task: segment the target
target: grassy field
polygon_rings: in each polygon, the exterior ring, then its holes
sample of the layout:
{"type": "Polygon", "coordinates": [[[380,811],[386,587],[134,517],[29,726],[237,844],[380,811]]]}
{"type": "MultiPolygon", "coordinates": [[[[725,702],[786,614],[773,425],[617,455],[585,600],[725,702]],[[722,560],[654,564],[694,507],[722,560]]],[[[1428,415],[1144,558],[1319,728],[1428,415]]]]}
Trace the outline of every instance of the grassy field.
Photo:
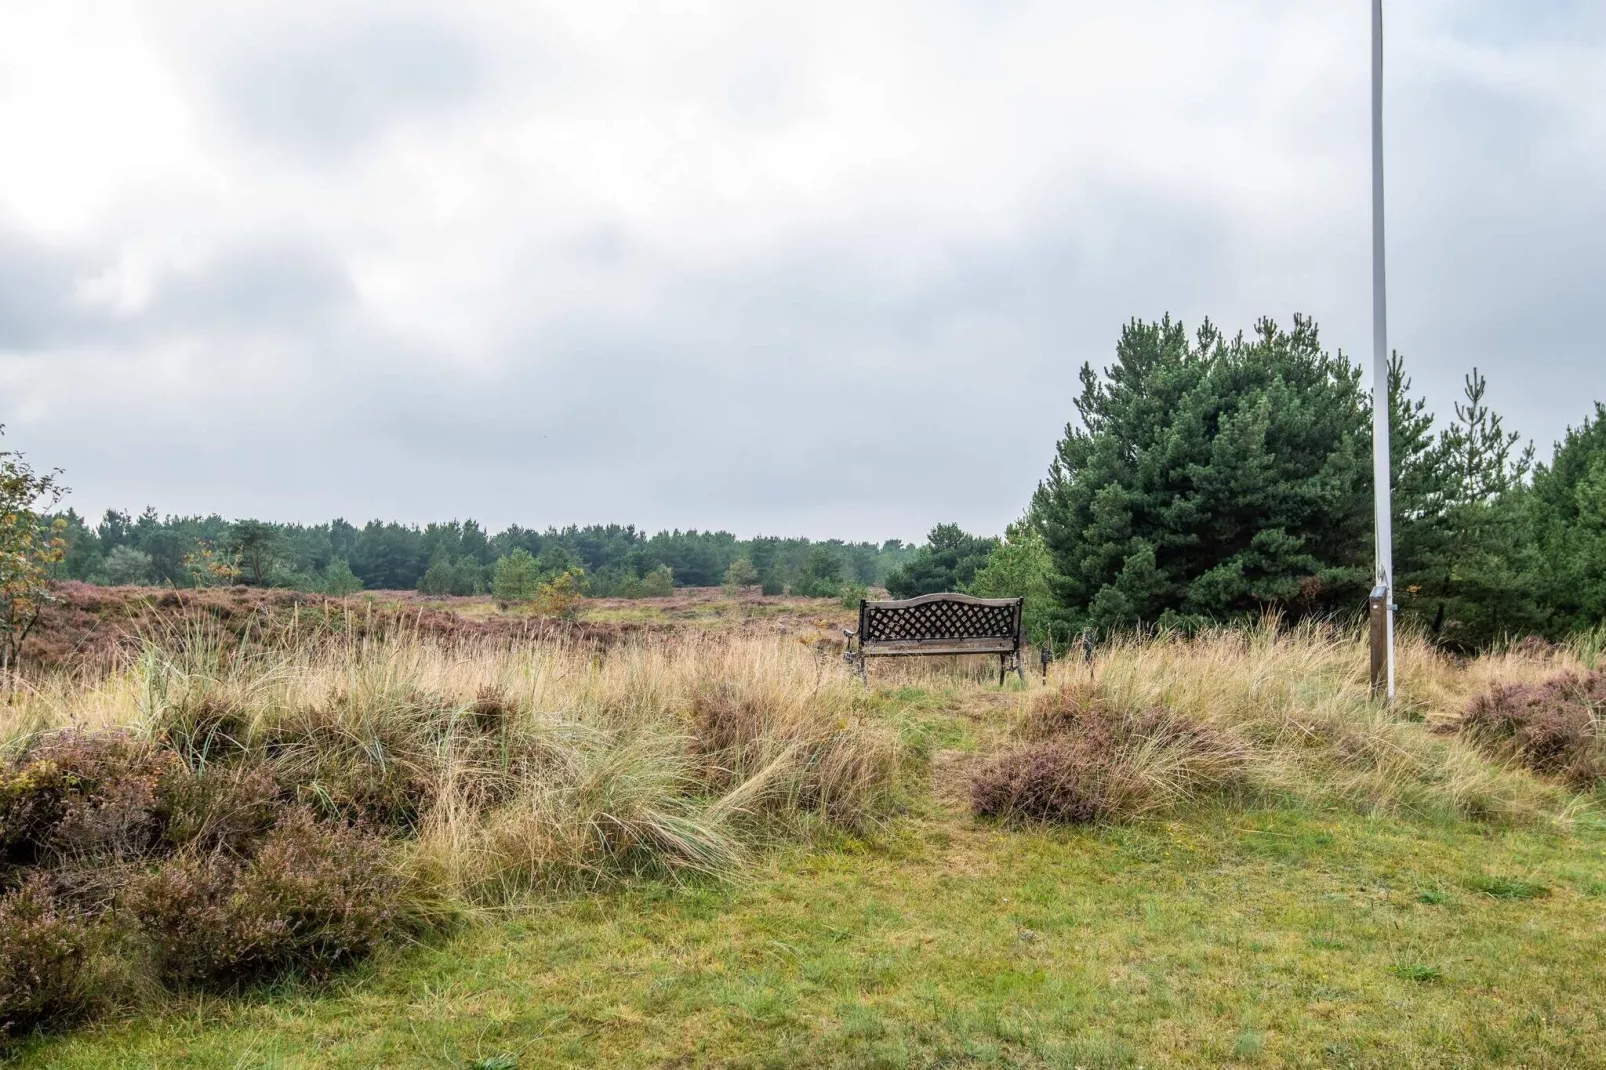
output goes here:
{"type": "MultiPolygon", "coordinates": [[[[1338,637],[1262,634],[1112,649],[1092,668],[1058,666],[1051,687],[989,688],[984,665],[932,664],[880,669],[866,697],[796,640],[726,649],[697,672],[683,665],[713,656],[683,647],[587,689],[548,676],[541,701],[602,706],[650,680],[740,673],[732,659],[770,658],[763,672],[896,737],[911,772],[897,806],[868,822],[770,822],[733,869],[682,869],[479,901],[449,933],[385,951],[320,987],[286,983],[237,995],[179,995],[19,1049],[17,1066],[540,1067],[593,1066],[1606,1066],[1606,833],[1590,800],[1520,769],[1487,760],[1452,731],[1469,697],[1496,681],[1537,680],[1578,665],[1566,652],[1532,650],[1456,665],[1413,645],[1402,662],[1402,703],[1387,714],[1365,700],[1359,645],[1338,637]],[[1042,695],[1085,691],[1108,703],[1179,710],[1241,747],[1244,765],[1230,789],[1206,790],[1150,756],[1136,774],[1153,781],[1140,816],[1079,826],[1023,824],[973,817],[969,785],[980,767],[1024,738],[1042,695]]],[[[418,670],[442,691],[473,689],[490,670],[430,661],[418,670]]],[[[99,717],[122,719],[116,687],[103,689],[99,717]]]]}

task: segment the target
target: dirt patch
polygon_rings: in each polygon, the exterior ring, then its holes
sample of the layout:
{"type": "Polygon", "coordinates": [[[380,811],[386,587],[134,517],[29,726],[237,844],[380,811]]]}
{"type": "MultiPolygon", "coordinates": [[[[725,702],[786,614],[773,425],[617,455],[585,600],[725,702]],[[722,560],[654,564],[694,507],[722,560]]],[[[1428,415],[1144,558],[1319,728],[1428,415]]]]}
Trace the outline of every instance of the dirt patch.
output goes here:
{"type": "Polygon", "coordinates": [[[986,755],[965,751],[947,749],[936,752],[932,761],[932,792],[934,799],[946,808],[956,813],[968,812],[970,805],[970,784],[975,772],[986,759],[986,755]]]}

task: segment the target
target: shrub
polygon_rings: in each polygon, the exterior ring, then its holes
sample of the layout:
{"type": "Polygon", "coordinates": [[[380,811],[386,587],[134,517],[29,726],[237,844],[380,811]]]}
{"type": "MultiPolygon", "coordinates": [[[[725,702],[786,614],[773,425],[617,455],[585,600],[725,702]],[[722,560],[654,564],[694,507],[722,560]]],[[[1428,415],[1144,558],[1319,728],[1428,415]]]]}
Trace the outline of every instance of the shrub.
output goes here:
{"type": "Polygon", "coordinates": [[[748,557],[744,556],[735,559],[726,570],[723,579],[723,585],[728,593],[733,595],[758,582],[760,578],[758,571],[748,557]]]}
{"type": "Polygon", "coordinates": [[[570,567],[552,577],[538,587],[535,596],[535,609],[540,615],[567,620],[574,619],[584,601],[585,577],[583,569],[576,567],[570,567]]]}
{"type": "Polygon", "coordinates": [[[158,749],[121,732],[89,733],[71,730],[46,736],[9,768],[0,768],[0,862],[24,865],[57,860],[63,857],[120,858],[146,853],[161,839],[165,817],[162,786],[180,766],[171,752],[158,749]]]}
{"type": "Polygon", "coordinates": [[[326,568],[323,580],[323,589],[327,594],[337,597],[344,597],[361,590],[363,585],[344,558],[336,558],[331,560],[326,568]]]}
{"type": "Polygon", "coordinates": [[[1116,806],[1107,793],[1113,771],[1110,756],[1098,754],[1083,742],[1069,739],[1052,739],[1042,743],[1015,747],[994,757],[972,780],[972,808],[977,815],[1013,817],[1029,820],[1086,823],[1112,816],[1116,806]]]}
{"type": "Polygon", "coordinates": [[[1247,783],[1251,752],[1245,743],[1223,728],[1164,709],[1122,709],[1104,700],[1093,686],[1072,684],[1036,697],[1019,729],[1032,741],[1006,750],[984,766],[972,780],[972,807],[977,814],[1035,820],[1076,822],[1134,818],[1205,794],[1243,788],[1247,783]]]}
{"type": "Polygon", "coordinates": [[[0,1044],[34,1028],[60,1025],[85,1014],[91,998],[86,969],[91,953],[92,933],[83,920],[65,912],[50,892],[46,881],[37,877],[0,899],[0,1044]]]}
{"type": "Polygon", "coordinates": [[[145,553],[127,545],[114,546],[106,559],[105,566],[108,582],[114,585],[142,585],[151,582],[153,560],[150,554],[145,553]]]}
{"type": "Polygon", "coordinates": [[[484,685],[478,691],[469,711],[473,725],[478,731],[488,734],[499,734],[505,732],[516,716],[519,708],[517,702],[505,689],[490,685],[484,685]]]}
{"type": "Polygon", "coordinates": [[[406,907],[406,880],[387,863],[383,841],[350,826],[317,822],[309,811],[296,809],[280,820],[248,862],[218,853],[186,852],[129,884],[124,901],[151,946],[159,977],[172,984],[218,986],[295,974],[317,980],[344,963],[366,956],[382,941],[415,924],[406,907]]]}
{"type": "Polygon", "coordinates": [[[533,598],[540,582],[540,569],[534,557],[524,548],[517,548],[498,560],[494,570],[492,588],[495,598],[503,604],[524,603],[533,598]]]}
{"type": "Polygon", "coordinates": [[[224,852],[237,856],[247,854],[273,828],[286,808],[289,792],[280,783],[270,765],[233,763],[209,765],[199,770],[181,770],[165,782],[163,796],[167,813],[166,843],[169,848],[208,852],[224,852]]]}
{"type": "Polygon", "coordinates": [[[643,576],[641,583],[639,597],[668,597],[672,595],[674,590],[674,579],[672,569],[667,564],[660,564],[643,576]]]}
{"type": "Polygon", "coordinates": [[[1606,715],[1606,672],[1561,673],[1538,684],[1497,684],[1470,700],[1460,723],[1461,730],[1494,756],[1514,760],[1538,772],[1560,777],[1575,787],[1589,788],[1606,775],[1606,744],[1600,724],[1606,715]]]}

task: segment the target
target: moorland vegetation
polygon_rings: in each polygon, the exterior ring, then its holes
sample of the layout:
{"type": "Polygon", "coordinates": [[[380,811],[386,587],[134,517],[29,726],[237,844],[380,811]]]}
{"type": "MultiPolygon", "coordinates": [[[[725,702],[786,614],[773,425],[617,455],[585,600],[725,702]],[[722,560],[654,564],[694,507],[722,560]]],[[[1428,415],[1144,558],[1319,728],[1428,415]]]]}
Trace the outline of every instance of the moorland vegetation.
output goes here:
{"type": "Polygon", "coordinates": [[[270,1062],[354,1065],[525,1064],[1000,1065],[1513,1063],[1568,1066],[1606,1062],[1593,995],[1606,980],[1598,922],[1606,747],[1606,411],[1599,406],[1539,464],[1488,408],[1479,374],[1440,431],[1397,360],[1389,382],[1401,630],[1398,701],[1374,700],[1354,616],[1370,576],[1369,401],[1350,362],[1323,350],[1310,321],[1233,338],[1166,320],[1128,325],[1108,372],[1085,368],[1077,412],[1024,516],[996,540],[940,524],[919,548],[593,527],[485,534],[476,524],[295,526],[109,513],[96,529],[59,510],[60,476],[0,453],[7,704],[0,708],[0,1040],[23,1065],[211,1065],[266,1051],[270,1062]],[[950,589],[1027,598],[1027,630],[1062,655],[1078,633],[1098,642],[1005,689],[964,658],[879,667],[867,689],[841,670],[839,634],[861,590],[880,582],[897,596],[950,589]],[[19,665],[29,633],[65,606],[127,619],[112,643],[74,642],[19,665]],[[668,595],[690,583],[726,586],[671,618],[668,595]],[[83,579],[199,589],[106,593],[83,579]],[[752,631],[782,594],[816,596],[752,631]],[[349,598],[363,587],[418,593],[349,598]]]}

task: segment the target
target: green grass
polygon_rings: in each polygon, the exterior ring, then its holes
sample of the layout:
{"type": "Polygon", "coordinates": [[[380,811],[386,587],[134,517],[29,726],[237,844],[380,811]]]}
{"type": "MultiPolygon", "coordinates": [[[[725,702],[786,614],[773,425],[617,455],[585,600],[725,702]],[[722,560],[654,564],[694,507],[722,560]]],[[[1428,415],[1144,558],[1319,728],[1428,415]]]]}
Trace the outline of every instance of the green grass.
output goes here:
{"type": "Polygon", "coordinates": [[[1579,860],[1598,857],[1606,837],[1591,831],[1577,837],[1275,810],[1205,812],[1184,820],[1101,830],[1008,831],[933,808],[877,842],[849,841],[778,853],[741,885],[636,885],[614,894],[548,903],[435,946],[395,953],[327,991],[184,1002],[166,1015],[99,1027],[32,1049],[21,1066],[316,1067],[571,1066],[1013,1066],[1298,1065],[1325,1066],[1606,1065],[1602,907],[1579,860]],[[1467,894],[1449,911],[1423,900],[1424,889],[1478,886],[1498,867],[1554,882],[1544,899],[1467,894]]]}
{"type": "Polygon", "coordinates": [[[1550,889],[1546,886],[1535,881],[1499,876],[1478,875],[1466,879],[1467,886],[1473,890],[1496,899],[1536,899],[1549,895],[1550,889]]]}

